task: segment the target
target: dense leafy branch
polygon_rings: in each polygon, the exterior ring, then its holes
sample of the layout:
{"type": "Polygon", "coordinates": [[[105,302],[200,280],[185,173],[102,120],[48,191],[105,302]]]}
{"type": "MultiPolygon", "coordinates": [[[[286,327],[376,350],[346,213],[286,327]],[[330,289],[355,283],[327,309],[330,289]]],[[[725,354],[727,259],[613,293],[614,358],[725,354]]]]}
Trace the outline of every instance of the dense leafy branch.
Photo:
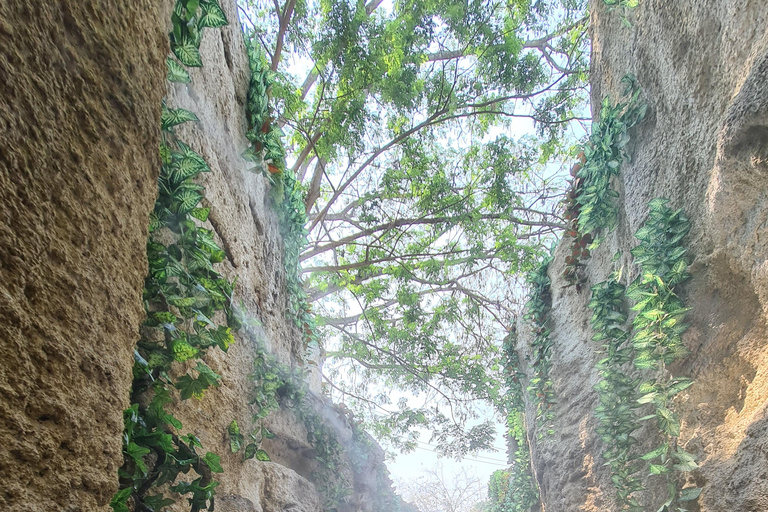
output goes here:
{"type": "MultiPolygon", "coordinates": [[[[438,408],[430,418],[440,439],[463,438],[466,446],[479,446],[478,439],[459,430],[475,419],[470,396],[498,399],[498,390],[482,388],[497,379],[502,332],[512,324],[519,301],[516,277],[532,268],[545,243],[565,226],[555,211],[565,184],[545,164],[551,158],[566,155],[568,126],[583,119],[588,48],[584,2],[530,2],[411,0],[396,3],[288,0],[281,5],[270,0],[243,0],[240,5],[251,41],[259,41],[270,58],[270,68],[282,72],[271,77],[272,112],[260,119],[269,133],[285,132],[289,148],[272,178],[278,186],[280,173],[297,178],[295,190],[300,190],[308,244],[301,254],[302,278],[314,311],[323,319],[325,344],[330,357],[325,366],[332,392],[349,391],[348,401],[383,438],[403,434],[396,422],[418,424],[421,416],[406,405],[388,418],[376,413],[369,403],[379,386],[395,387],[405,394],[427,393],[435,397],[429,408],[438,408]],[[526,123],[529,136],[505,136],[515,123],[526,123]],[[459,403],[453,418],[441,417],[440,409],[459,403]],[[437,378],[443,395],[429,387],[437,378]]],[[[290,212],[298,211],[298,201],[291,200],[290,212]]],[[[490,433],[480,425],[473,435],[490,433]]],[[[301,221],[301,215],[291,214],[293,224],[301,221]]],[[[292,286],[302,301],[305,293],[292,286]]],[[[293,308],[306,313],[309,305],[293,308]]]]}

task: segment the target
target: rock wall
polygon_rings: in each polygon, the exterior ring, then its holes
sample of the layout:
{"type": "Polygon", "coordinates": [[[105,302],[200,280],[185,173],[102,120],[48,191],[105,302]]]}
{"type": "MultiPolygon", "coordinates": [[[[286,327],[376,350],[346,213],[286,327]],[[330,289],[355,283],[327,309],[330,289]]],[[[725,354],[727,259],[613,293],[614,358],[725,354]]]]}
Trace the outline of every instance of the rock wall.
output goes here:
{"type": "MultiPolygon", "coordinates": [[[[634,73],[650,107],[648,117],[632,131],[632,162],[624,165],[616,183],[621,207],[619,225],[585,264],[586,284],[581,292],[566,287],[562,276],[567,249],[561,245],[550,268],[552,295],[553,379],[557,397],[554,436],[533,442],[532,455],[546,511],[595,511],[618,510],[608,468],[600,456],[602,449],[593,412],[598,399],[592,387],[597,381],[597,343],[591,341],[589,287],[604,280],[620,265],[629,271],[625,283],[637,276],[628,251],[637,244],[633,234],[647,218],[647,202],[656,197],[668,197],[673,207],[683,207],[693,226],[684,242],[692,260],[692,279],[683,286],[682,297],[691,310],[687,318],[691,326],[683,338],[692,354],[671,368],[675,374],[693,377],[697,382],[675,399],[682,420],[681,447],[697,456],[700,466],[689,479],[704,490],[691,510],[715,512],[727,510],[768,511],[768,346],[768,19],[764,2],[717,0],[644,1],[628,14],[631,28],[622,27],[620,10],[610,10],[602,0],[593,0],[590,5],[592,41],[592,100],[597,106],[605,95],[619,100],[623,87],[619,80],[627,73],[634,73]],[[618,262],[611,261],[617,250],[624,254],[618,262]]],[[[647,510],[656,510],[664,500],[659,483],[650,478],[641,499],[647,510]]],[[[530,330],[523,327],[519,349],[529,354],[530,330]]],[[[653,446],[651,429],[636,433],[645,447],[653,446]]]]}
{"type": "Polygon", "coordinates": [[[149,213],[155,197],[159,160],[157,148],[167,40],[155,1],[138,0],[128,10],[102,0],[35,2],[8,0],[0,3],[0,240],[0,481],[0,509],[10,511],[103,510],[117,488],[116,472],[122,463],[122,411],[128,404],[133,349],[143,314],[141,291],[146,270],[145,246],[149,213]]]}

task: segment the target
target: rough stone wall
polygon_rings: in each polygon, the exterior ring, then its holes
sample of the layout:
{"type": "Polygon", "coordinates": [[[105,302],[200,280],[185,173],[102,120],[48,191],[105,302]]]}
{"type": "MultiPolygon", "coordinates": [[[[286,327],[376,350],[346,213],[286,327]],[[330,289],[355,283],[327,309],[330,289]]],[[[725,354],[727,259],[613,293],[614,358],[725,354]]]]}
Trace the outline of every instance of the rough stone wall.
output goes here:
{"type": "Polygon", "coordinates": [[[0,317],[0,479],[0,509],[8,511],[103,511],[117,487],[116,472],[121,463],[122,411],[128,404],[133,349],[143,314],[141,291],[146,270],[145,247],[149,212],[154,201],[158,168],[159,121],[167,40],[155,1],[139,0],[126,9],[102,0],[60,0],[48,2],[5,0],[0,3],[0,317]]]}
{"type": "MultiPolygon", "coordinates": [[[[592,99],[595,106],[607,95],[618,100],[623,87],[619,80],[627,73],[635,74],[650,108],[646,120],[633,130],[632,163],[624,165],[616,186],[620,193],[621,213],[618,227],[586,263],[584,289],[565,288],[562,275],[566,250],[561,246],[551,267],[553,303],[551,324],[554,346],[552,375],[559,402],[555,411],[555,436],[533,442],[533,458],[547,511],[617,511],[608,468],[604,466],[593,411],[598,399],[592,388],[598,378],[594,366],[599,357],[589,323],[589,287],[606,279],[615,268],[624,265],[627,283],[637,274],[628,251],[637,244],[633,235],[646,219],[648,202],[655,197],[668,197],[674,207],[683,207],[693,224],[685,241],[691,260],[692,279],[684,284],[681,296],[692,309],[688,317],[691,326],[683,338],[692,354],[672,367],[673,374],[695,377],[696,383],[675,400],[682,419],[681,446],[696,455],[701,467],[689,479],[704,489],[693,510],[715,512],[728,510],[752,512],[768,510],[768,274],[768,12],[763,2],[719,0],[645,0],[628,15],[632,28],[622,27],[619,11],[609,11],[602,0],[591,1],[592,60],[592,99]],[[617,263],[611,257],[621,249],[623,255],[617,263]]],[[[641,499],[649,511],[658,509],[665,491],[652,479],[641,499]]],[[[653,446],[652,429],[637,432],[643,447],[653,446]]],[[[527,354],[531,332],[523,330],[520,349],[527,354]]]]}

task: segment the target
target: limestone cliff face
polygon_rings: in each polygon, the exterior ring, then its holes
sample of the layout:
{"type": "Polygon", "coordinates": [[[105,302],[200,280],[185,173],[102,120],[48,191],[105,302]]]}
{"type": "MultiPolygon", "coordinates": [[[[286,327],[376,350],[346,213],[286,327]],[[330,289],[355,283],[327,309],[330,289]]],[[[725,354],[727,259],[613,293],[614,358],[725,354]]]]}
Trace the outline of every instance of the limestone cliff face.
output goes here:
{"type": "MultiPolygon", "coordinates": [[[[592,99],[595,106],[606,96],[621,98],[621,77],[633,72],[650,107],[648,116],[632,133],[632,162],[624,165],[615,185],[621,196],[619,225],[585,264],[586,284],[581,292],[566,287],[562,276],[566,251],[562,246],[550,268],[552,291],[553,380],[559,403],[555,409],[555,435],[533,443],[532,455],[547,512],[617,510],[609,472],[600,456],[602,447],[593,413],[598,398],[592,388],[597,381],[597,343],[591,341],[589,287],[606,279],[619,265],[630,271],[626,282],[637,274],[628,251],[638,243],[632,236],[648,216],[647,202],[656,197],[668,197],[674,207],[683,207],[693,225],[684,242],[692,260],[692,279],[683,286],[682,296],[691,310],[687,319],[692,325],[683,338],[692,355],[675,364],[674,373],[695,378],[696,383],[675,399],[682,422],[680,441],[684,449],[696,455],[701,467],[689,478],[704,490],[692,510],[710,511],[768,511],[768,275],[768,32],[768,12],[763,2],[714,0],[644,1],[628,15],[632,28],[622,27],[619,11],[609,11],[602,0],[591,1],[592,63],[592,99]],[[618,262],[611,261],[617,250],[624,254],[618,262]]],[[[642,499],[648,510],[657,510],[664,490],[650,479],[642,499]]],[[[519,349],[527,355],[530,331],[523,329],[519,349]]],[[[651,430],[636,433],[644,446],[652,446],[651,430]]]]}
{"type": "Polygon", "coordinates": [[[121,464],[122,409],[128,406],[133,351],[142,317],[141,291],[146,270],[146,243],[149,214],[156,194],[159,165],[159,125],[167,41],[156,2],[139,0],[126,9],[102,0],[35,2],[4,0],[0,8],[0,315],[0,510],[32,512],[103,510],[117,487],[117,470],[121,464]]]}
{"type": "MultiPolygon", "coordinates": [[[[168,84],[165,80],[171,2],[138,1],[124,7],[99,0],[63,0],[44,3],[10,0],[0,4],[0,264],[0,480],[0,509],[8,512],[106,511],[118,484],[117,471],[122,463],[122,410],[128,406],[134,349],[144,315],[141,300],[146,264],[147,225],[158,186],[161,101],[191,110],[201,121],[181,126],[176,133],[206,159],[212,170],[200,180],[212,213],[208,224],[228,257],[217,269],[231,279],[237,277],[236,297],[260,324],[257,335],[280,361],[292,367],[304,364],[305,349],[300,334],[286,315],[285,266],[278,220],[271,207],[268,180],[252,172],[240,156],[247,144],[245,106],[249,69],[234,0],[220,2],[231,24],[220,30],[206,30],[201,47],[203,67],[191,70],[192,84],[168,84]]],[[[250,429],[254,344],[242,335],[226,354],[212,352],[206,361],[222,378],[222,384],[200,400],[179,401],[174,411],[186,431],[198,435],[206,450],[221,454],[224,472],[218,479],[216,511],[322,511],[323,498],[312,481],[317,462],[304,425],[290,410],[273,412],[265,424],[277,436],[263,444],[273,461],[242,460],[242,454],[230,454],[227,427],[234,418],[247,436],[250,429]]],[[[381,451],[369,437],[355,431],[346,415],[316,397],[314,409],[346,449],[341,466],[353,488],[339,510],[396,510],[399,503],[390,490],[381,451]]],[[[320,391],[316,372],[310,374],[310,390],[320,391]]]]}

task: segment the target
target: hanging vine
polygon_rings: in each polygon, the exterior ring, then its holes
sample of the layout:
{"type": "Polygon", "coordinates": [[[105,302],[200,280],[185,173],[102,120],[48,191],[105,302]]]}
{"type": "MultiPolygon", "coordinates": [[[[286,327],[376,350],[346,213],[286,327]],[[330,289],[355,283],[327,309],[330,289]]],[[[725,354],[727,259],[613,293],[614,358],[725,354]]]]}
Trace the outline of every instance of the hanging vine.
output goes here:
{"type": "Polygon", "coordinates": [[[530,454],[525,421],[525,407],[522,381],[526,374],[521,370],[518,356],[515,347],[517,342],[516,327],[514,326],[503,342],[503,361],[505,369],[507,392],[504,399],[504,411],[506,415],[508,451],[512,458],[510,469],[494,472],[489,483],[489,496],[491,504],[488,512],[526,512],[539,503],[539,495],[532,472],[530,454]]]}
{"type": "Polygon", "coordinates": [[[590,251],[598,247],[604,235],[616,227],[618,215],[616,200],[618,194],[611,186],[612,177],[619,174],[622,161],[630,159],[626,148],[630,140],[629,130],[645,117],[647,105],[639,100],[640,90],[633,75],[627,75],[621,79],[625,86],[624,94],[628,99],[613,106],[607,96],[603,101],[598,122],[592,124],[592,133],[579,155],[579,160],[571,170],[573,180],[567,193],[564,218],[568,221],[566,236],[572,239],[572,253],[565,259],[566,267],[563,275],[568,283],[580,287],[581,283],[578,277],[578,270],[583,264],[579,262],[590,257],[590,251]]]}
{"type": "Polygon", "coordinates": [[[632,494],[643,489],[642,483],[636,475],[640,468],[636,463],[637,455],[633,453],[633,447],[638,441],[631,435],[640,425],[635,411],[641,405],[637,403],[637,388],[640,381],[630,376],[630,370],[634,354],[626,325],[628,318],[627,308],[624,302],[625,286],[620,283],[621,271],[613,274],[610,279],[592,287],[592,296],[589,306],[593,311],[591,322],[595,334],[592,340],[602,342],[601,353],[604,357],[596,364],[600,380],[594,387],[598,394],[599,404],[594,411],[598,422],[597,432],[605,446],[602,455],[611,470],[611,480],[616,490],[616,496],[623,509],[638,512],[644,510],[632,494]]]}
{"type": "Polygon", "coordinates": [[[537,436],[541,437],[553,433],[551,423],[554,417],[552,409],[556,402],[553,383],[550,377],[552,344],[549,327],[547,325],[551,308],[551,280],[548,274],[550,264],[553,258],[551,254],[544,258],[538,268],[529,275],[527,281],[531,289],[526,307],[525,319],[532,323],[535,337],[531,344],[533,349],[532,363],[533,375],[527,388],[535,405],[537,426],[541,429],[537,436]]]}
{"type": "Polygon", "coordinates": [[[656,371],[656,376],[640,384],[638,404],[653,404],[654,412],[640,420],[655,419],[662,438],[660,446],[640,457],[650,463],[650,475],[664,475],[670,497],[660,510],[686,512],[685,503],[695,500],[702,490],[696,486],[679,490],[674,472],[688,472],[698,468],[695,457],[678,446],[678,437],[680,433],[680,420],[674,411],[673,398],[694,383],[692,379],[672,375],[667,366],[687,355],[688,351],[681,338],[688,326],[683,321],[688,310],[676,292],[676,288],[689,277],[686,250],[680,243],[690,229],[690,222],[681,209],[674,210],[669,207],[667,199],[657,198],[650,202],[648,219],[635,235],[641,242],[631,251],[642,272],[627,290],[626,296],[637,303],[631,308],[638,312],[633,323],[634,330],[632,342],[635,351],[634,366],[639,369],[656,371]]]}
{"type": "Polygon", "coordinates": [[[246,160],[255,164],[253,171],[262,172],[271,181],[273,205],[278,214],[284,245],[286,280],[289,302],[288,315],[302,332],[306,344],[317,341],[315,321],[300,276],[299,256],[307,240],[306,223],[307,219],[304,201],[304,192],[290,169],[286,167],[284,147],[282,141],[283,131],[274,124],[270,104],[270,91],[275,79],[274,73],[270,70],[258,44],[246,36],[246,44],[251,74],[247,100],[246,113],[249,129],[246,135],[252,145],[242,155],[246,160]]]}
{"type": "MultiPolygon", "coordinates": [[[[216,483],[211,474],[222,472],[219,456],[212,452],[198,453],[203,444],[192,434],[181,434],[182,423],[164,408],[178,399],[202,398],[206,390],[219,385],[220,377],[203,360],[208,350],[217,348],[226,352],[234,340],[230,328],[238,328],[231,306],[233,285],[213,269],[225,256],[214,240],[213,233],[199,225],[207,220],[210,210],[201,206],[203,187],[195,183],[194,177],[210,170],[204,159],[175,136],[174,128],[183,123],[198,120],[194,113],[181,109],[172,109],[163,104],[161,117],[162,139],[160,150],[162,165],[158,183],[158,197],[150,217],[150,237],[147,244],[149,271],[143,293],[146,316],[141,337],[134,351],[133,380],[130,399],[132,406],[124,411],[123,464],[119,472],[120,489],[109,503],[115,512],[160,510],[177,502],[157,488],[168,483],[169,490],[186,497],[192,512],[213,508],[216,483]],[[198,476],[194,480],[177,482],[177,476],[191,472],[198,476]],[[217,324],[213,319],[221,311],[230,325],[217,324]],[[181,368],[188,368],[181,376],[175,376],[181,368]]],[[[167,58],[167,79],[172,82],[188,83],[191,79],[184,66],[200,66],[199,45],[203,29],[219,27],[228,22],[216,1],[177,0],[173,13],[172,50],[181,63],[171,57],[167,58]]]]}

